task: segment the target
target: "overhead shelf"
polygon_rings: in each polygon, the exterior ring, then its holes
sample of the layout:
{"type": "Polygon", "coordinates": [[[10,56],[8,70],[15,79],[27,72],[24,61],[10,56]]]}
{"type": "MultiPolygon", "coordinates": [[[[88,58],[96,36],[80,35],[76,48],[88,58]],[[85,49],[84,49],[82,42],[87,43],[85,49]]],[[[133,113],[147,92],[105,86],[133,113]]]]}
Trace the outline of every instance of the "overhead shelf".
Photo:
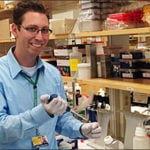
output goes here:
{"type": "MultiPolygon", "coordinates": [[[[141,34],[148,35],[150,34],[150,27],[145,27],[143,28],[135,28],[129,29],[115,30],[99,31],[91,32],[87,32],[75,33],[75,37],[78,38],[94,37],[101,36],[119,35],[137,35],[137,36],[141,34]]],[[[68,39],[71,38],[71,34],[69,34],[55,35],[51,34],[49,37],[50,40],[64,39],[68,39]]],[[[14,42],[15,41],[14,39],[10,40],[11,39],[6,40],[7,39],[3,40],[0,40],[0,43],[10,42],[14,42]]]]}
{"type": "MultiPolygon", "coordinates": [[[[129,29],[109,30],[98,31],[90,32],[85,32],[75,33],[75,37],[78,38],[94,37],[100,36],[104,36],[117,35],[137,35],[137,36],[141,34],[147,35],[145,34],[150,34],[150,27],[144,27],[142,28],[135,28],[129,29]]],[[[71,36],[70,34],[67,34],[63,35],[52,35],[51,34],[50,39],[61,39],[70,38],[71,36]]]]}
{"type": "MultiPolygon", "coordinates": [[[[150,34],[150,27],[145,27],[141,28],[135,28],[129,29],[109,30],[98,31],[90,32],[85,32],[75,33],[75,37],[78,38],[94,37],[100,36],[104,36],[117,35],[138,35],[143,34],[147,35],[145,34],[150,34]]],[[[70,34],[67,34],[63,35],[52,35],[51,34],[50,39],[61,39],[70,38],[71,36],[70,34]]]]}
{"type": "Polygon", "coordinates": [[[8,43],[15,42],[15,39],[0,39],[0,43],[8,43]]]}
{"type": "Polygon", "coordinates": [[[145,33],[149,34],[150,32],[150,27],[144,27],[142,28],[137,28],[127,29],[123,29],[119,30],[121,29],[115,30],[109,30],[105,31],[107,30],[101,31],[89,32],[85,32],[77,33],[75,34],[76,38],[85,37],[91,37],[102,36],[117,35],[128,35],[143,34],[147,34],[145,33]]]}
{"type": "Polygon", "coordinates": [[[70,38],[70,34],[57,35],[54,35],[52,33],[49,37],[50,40],[65,39],[66,39],[70,38]]]}

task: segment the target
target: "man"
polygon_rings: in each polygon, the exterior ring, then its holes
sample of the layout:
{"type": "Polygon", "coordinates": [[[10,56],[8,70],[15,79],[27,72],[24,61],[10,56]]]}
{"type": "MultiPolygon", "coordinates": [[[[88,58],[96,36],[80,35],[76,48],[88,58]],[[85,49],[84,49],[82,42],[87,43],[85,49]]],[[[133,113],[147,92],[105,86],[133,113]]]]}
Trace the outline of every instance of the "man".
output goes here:
{"type": "Polygon", "coordinates": [[[0,59],[0,71],[1,69],[0,78],[0,149],[31,149],[36,148],[43,149],[57,149],[57,142],[55,138],[55,132],[73,138],[96,138],[100,137],[101,128],[99,127],[98,123],[83,123],[75,119],[70,112],[65,112],[67,105],[65,94],[60,73],[56,68],[40,59],[39,54],[46,45],[49,39],[49,20],[48,14],[44,6],[36,2],[28,1],[20,1],[15,7],[13,13],[13,17],[12,32],[16,39],[16,45],[10,48],[8,54],[0,59]],[[47,102],[50,94],[56,94],[59,96],[48,103],[47,102]]]}

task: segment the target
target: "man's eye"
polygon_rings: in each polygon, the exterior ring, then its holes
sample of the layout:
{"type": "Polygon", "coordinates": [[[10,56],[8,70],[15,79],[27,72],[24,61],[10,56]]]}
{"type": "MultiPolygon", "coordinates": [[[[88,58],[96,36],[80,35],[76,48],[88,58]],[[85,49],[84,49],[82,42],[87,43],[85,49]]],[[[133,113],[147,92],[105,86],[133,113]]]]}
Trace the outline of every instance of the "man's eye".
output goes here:
{"type": "Polygon", "coordinates": [[[44,27],[41,31],[43,32],[41,33],[48,33],[49,31],[49,29],[44,29],[44,27]]]}
{"type": "Polygon", "coordinates": [[[34,27],[30,27],[26,28],[29,32],[36,32],[38,30],[34,27]]]}

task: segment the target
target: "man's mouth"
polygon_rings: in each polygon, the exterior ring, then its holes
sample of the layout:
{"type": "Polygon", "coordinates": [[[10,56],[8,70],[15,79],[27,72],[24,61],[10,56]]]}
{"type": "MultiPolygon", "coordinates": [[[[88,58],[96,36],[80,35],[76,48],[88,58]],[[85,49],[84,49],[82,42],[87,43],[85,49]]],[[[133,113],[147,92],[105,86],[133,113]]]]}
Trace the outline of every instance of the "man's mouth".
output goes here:
{"type": "Polygon", "coordinates": [[[41,47],[43,45],[41,44],[33,44],[31,45],[37,48],[41,47]]]}

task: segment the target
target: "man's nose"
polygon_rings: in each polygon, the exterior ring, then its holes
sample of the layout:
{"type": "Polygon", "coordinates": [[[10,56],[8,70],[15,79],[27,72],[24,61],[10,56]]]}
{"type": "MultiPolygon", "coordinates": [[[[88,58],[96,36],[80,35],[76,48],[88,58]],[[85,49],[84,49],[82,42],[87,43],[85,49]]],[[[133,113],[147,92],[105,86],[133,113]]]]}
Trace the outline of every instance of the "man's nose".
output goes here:
{"type": "Polygon", "coordinates": [[[43,36],[41,30],[38,30],[35,36],[37,39],[43,39],[43,36]]]}

